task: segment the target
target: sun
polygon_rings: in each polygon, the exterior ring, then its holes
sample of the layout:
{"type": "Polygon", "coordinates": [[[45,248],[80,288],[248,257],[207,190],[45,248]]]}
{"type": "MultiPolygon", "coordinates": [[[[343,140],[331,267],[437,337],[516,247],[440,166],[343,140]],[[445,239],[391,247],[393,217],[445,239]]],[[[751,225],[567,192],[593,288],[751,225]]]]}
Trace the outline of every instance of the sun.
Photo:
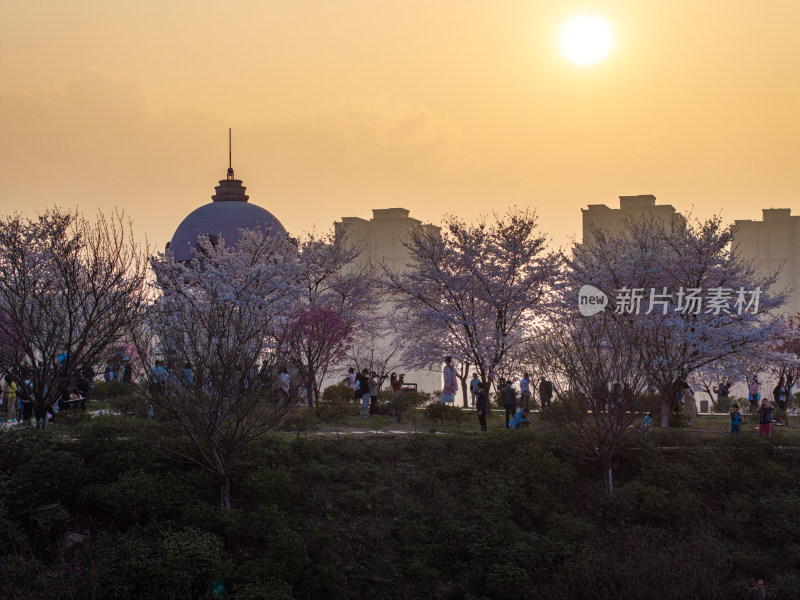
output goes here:
{"type": "Polygon", "coordinates": [[[612,36],[610,27],[600,18],[590,15],[582,15],[571,20],[563,28],[560,39],[562,49],[568,58],[579,65],[592,65],[605,57],[611,48],[612,36]]]}

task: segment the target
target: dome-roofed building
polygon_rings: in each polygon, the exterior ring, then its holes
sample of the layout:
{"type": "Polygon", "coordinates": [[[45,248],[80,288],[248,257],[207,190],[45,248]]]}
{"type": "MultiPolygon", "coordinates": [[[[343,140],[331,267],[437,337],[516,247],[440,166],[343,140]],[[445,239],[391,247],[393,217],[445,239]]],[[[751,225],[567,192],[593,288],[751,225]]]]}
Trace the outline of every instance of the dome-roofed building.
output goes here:
{"type": "Polygon", "coordinates": [[[257,228],[270,235],[285,234],[286,230],[282,225],[269,211],[248,202],[249,196],[245,194],[245,189],[241,180],[235,179],[233,169],[229,166],[226,179],[220,180],[211,202],[200,207],[193,211],[180,223],[167,247],[174,255],[176,261],[183,261],[193,259],[199,236],[207,235],[214,242],[220,238],[224,239],[227,245],[236,244],[241,237],[240,230],[257,228]]]}

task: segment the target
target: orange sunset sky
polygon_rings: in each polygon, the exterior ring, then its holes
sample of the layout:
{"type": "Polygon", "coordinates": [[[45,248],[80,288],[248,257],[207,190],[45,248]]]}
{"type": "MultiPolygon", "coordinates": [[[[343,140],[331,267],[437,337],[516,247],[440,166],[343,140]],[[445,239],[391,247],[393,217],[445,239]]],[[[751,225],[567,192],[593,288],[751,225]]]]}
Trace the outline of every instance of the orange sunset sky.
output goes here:
{"type": "Polygon", "coordinates": [[[761,218],[762,207],[800,208],[800,0],[707,0],[554,1],[531,0],[362,0],[220,1],[0,0],[0,210],[33,215],[55,204],[89,213],[121,207],[134,219],[136,233],[161,251],[184,216],[209,200],[227,167],[227,127],[233,127],[233,165],[253,201],[274,213],[291,233],[327,228],[340,216],[371,216],[370,209],[403,206],[419,219],[438,223],[446,212],[469,219],[514,205],[536,207],[543,230],[559,245],[580,234],[581,208],[593,202],[617,206],[618,195],[648,194],[700,218],[721,212],[725,220],[761,218]],[[572,64],[559,47],[559,31],[570,18],[585,13],[597,15],[613,29],[613,46],[605,59],[589,67],[572,64]]]}

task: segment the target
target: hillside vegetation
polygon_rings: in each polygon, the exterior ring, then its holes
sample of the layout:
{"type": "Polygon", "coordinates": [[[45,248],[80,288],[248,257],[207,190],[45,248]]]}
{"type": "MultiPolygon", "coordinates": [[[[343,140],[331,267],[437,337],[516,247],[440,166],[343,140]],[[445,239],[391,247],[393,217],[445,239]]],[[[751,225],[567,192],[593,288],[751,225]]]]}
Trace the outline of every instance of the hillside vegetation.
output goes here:
{"type": "Polygon", "coordinates": [[[766,580],[771,600],[800,598],[800,450],[782,447],[780,436],[764,441],[749,435],[730,442],[723,435],[717,444],[678,443],[664,449],[647,440],[621,453],[616,467],[620,485],[612,495],[606,493],[596,465],[570,452],[570,444],[538,426],[524,431],[447,434],[315,435],[273,434],[249,448],[232,481],[233,510],[218,509],[215,482],[195,468],[170,462],[141,445],[119,418],[102,417],[40,433],[22,429],[0,434],[0,599],[173,599],[184,598],[275,599],[533,599],[700,598],[708,600],[744,598],[757,577],[766,580]]]}

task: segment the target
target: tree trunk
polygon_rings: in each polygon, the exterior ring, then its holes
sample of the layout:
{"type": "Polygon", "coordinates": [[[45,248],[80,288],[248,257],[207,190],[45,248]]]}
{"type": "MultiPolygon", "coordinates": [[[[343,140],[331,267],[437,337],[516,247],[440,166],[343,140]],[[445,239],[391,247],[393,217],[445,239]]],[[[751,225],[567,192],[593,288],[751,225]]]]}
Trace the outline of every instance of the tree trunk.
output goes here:
{"type": "Polygon", "coordinates": [[[606,477],[607,485],[607,489],[609,493],[613,493],[613,472],[612,468],[609,464],[607,467],[606,477]]]}
{"type": "Polygon", "coordinates": [[[48,409],[46,408],[42,410],[38,405],[35,405],[33,410],[36,429],[40,429],[44,430],[47,425],[47,416],[48,409]]]}
{"type": "Polygon", "coordinates": [[[220,507],[223,509],[231,509],[230,498],[230,481],[228,476],[226,475],[220,485],[220,496],[221,502],[220,507]]]}
{"type": "Polygon", "coordinates": [[[307,406],[312,407],[314,406],[314,387],[313,383],[309,382],[306,386],[307,400],[307,406]]]}
{"type": "Polygon", "coordinates": [[[662,399],[662,406],[661,411],[662,409],[661,420],[661,428],[669,428],[670,402],[662,399]]]}

